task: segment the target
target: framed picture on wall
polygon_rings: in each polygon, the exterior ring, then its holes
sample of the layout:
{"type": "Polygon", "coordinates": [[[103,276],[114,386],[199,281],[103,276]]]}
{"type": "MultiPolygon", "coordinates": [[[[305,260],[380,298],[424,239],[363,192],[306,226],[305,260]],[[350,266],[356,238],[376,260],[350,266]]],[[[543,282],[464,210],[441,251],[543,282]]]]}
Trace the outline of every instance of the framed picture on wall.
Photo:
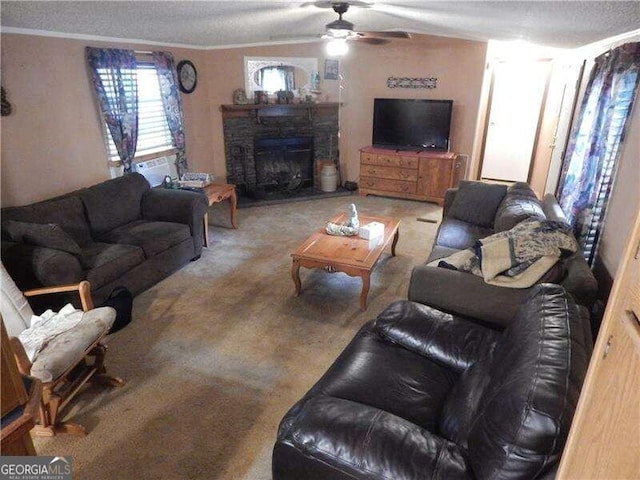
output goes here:
{"type": "Polygon", "coordinates": [[[337,80],[339,77],[339,59],[330,58],[325,59],[324,76],[324,80],[337,80]]]}

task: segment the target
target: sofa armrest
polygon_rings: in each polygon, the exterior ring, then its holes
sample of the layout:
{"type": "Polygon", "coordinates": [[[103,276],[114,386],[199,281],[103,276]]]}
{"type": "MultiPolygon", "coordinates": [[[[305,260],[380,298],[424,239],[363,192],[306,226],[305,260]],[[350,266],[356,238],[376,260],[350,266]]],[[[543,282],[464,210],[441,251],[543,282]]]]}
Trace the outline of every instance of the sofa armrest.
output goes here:
{"type": "Polygon", "coordinates": [[[3,243],[2,260],[8,272],[21,290],[26,290],[44,286],[52,286],[78,283],[85,279],[85,275],[79,259],[70,253],[60,250],[19,243],[3,243]]]}
{"type": "Polygon", "coordinates": [[[201,227],[203,218],[208,209],[208,203],[204,194],[197,192],[185,190],[177,190],[161,188],[154,188],[144,193],[142,200],[142,216],[144,220],[162,221],[179,223],[201,227]]]}
{"type": "Polygon", "coordinates": [[[203,220],[208,208],[208,202],[204,194],[197,192],[185,190],[176,190],[161,188],[153,188],[144,194],[142,198],[142,218],[146,220],[180,223],[188,225],[194,240],[196,254],[199,255],[202,250],[203,228],[203,220]]]}
{"type": "Polygon", "coordinates": [[[587,262],[582,256],[581,251],[562,261],[565,271],[565,275],[560,283],[578,304],[587,307],[590,311],[598,297],[598,284],[596,279],[587,262]]]}
{"type": "Polygon", "coordinates": [[[389,412],[364,404],[330,396],[319,395],[304,400],[281,423],[273,453],[272,470],[274,480],[297,479],[369,479],[374,478],[397,479],[422,478],[474,478],[463,448],[389,412]]]}
{"type": "Polygon", "coordinates": [[[443,312],[422,304],[404,300],[392,303],[375,319],[374,330],[387,340],[402,346],[408,349],[457,372],[462,372],[492,347],[499,333],[496,331],[464,318],[443,312]]]}
{"type": "Polygon", "coordinates": [[[413,268],[409,285],[408,300],[428,305],[443,311],[467,317],[484,322],[495,328],[503,328],[510,324],[520,306],[528,296],[532,288],[518,289],[497,286],[486,284],[482,278],[468,273],[443,268],[420,265],[413,268]]]}
{"type": "Polygon", "coordinates": [[[458,187],[454,188],[450,188],[446,190],[443,203],[443,210],[442,217],[444,218],[447,216],[453,202],[458,191],[458,187]]]}

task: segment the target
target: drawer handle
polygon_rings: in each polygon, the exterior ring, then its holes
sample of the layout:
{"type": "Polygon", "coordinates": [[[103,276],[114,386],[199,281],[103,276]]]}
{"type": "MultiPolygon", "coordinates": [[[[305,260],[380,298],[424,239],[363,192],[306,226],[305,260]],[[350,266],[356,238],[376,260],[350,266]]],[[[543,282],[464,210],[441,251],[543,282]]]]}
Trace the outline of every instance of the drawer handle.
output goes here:
{"type": "Polygon", "coordinates": [[[377,173],[375,169],[369,169],[369,173],[373,175],[375,175],[377,173]]]}
{"type": "Polygon", "coordinates": [[[406,185],[402,185],[401,188],[402,191],[404,192],[408,191],[409,187],[406,185]]]}
{"type": "Polygon", "coordinates": [[[373,182],[367,182],[367,186],[372,187],[376,184],[373,182]]]}

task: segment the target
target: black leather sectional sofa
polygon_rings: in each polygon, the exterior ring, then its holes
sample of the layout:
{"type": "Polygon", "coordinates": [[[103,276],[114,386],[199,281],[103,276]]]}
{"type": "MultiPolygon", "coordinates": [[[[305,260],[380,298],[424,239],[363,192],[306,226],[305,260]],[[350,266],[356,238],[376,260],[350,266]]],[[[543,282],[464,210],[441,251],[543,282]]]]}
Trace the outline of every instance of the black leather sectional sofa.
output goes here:
{"type": "MultiPolygon", "coordinates": [[[[549,479],[555,476],[592,352],[592,336],[588,309],[596,299],[597,283],[580,253],[564,257],[533,287],[518,289],[489,285],[473,274],[425,265],[416,266],[410,280],[409,299],[392,303],[374,320],[365,324],[320,380],[287,412],[281,421],[272,455],[273,480],[314,479],[549,479]]],[[[516,184],[508,189],[471,184],[455,203],[458,188],[446,193],[443,219],[428,263],[474,245],[475,240],[511,228],[526,219],[565,221],[562,212],[551,195],[540,201],[526,184],[516,184]]]]}

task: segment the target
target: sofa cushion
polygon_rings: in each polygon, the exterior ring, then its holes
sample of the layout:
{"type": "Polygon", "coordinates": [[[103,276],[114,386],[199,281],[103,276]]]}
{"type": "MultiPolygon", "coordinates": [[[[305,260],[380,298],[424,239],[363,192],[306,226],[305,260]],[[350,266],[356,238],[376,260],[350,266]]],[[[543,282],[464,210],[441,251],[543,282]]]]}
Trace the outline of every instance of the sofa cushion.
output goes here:
{"type": "Polygon", "coordinates": [[[450,217],[447,217],[441,224],[438,230],[435,245],[461,250],[472,247],[478,239],[486,237],[494,233],[492,228],[483,227],[450,217]]]}
{"type": "Polygon", "coordinates": [[[448,247],[438,245],[434,245],[428,258],[425,264],[427,264],[439,259],[446,257],[455,253],[460,250],[448,247]]]}
{"type": "Polygon", "coordinates": [[[449,211],[449,215],[454,218],[482,227],[489,228],[493,227],[496,212],[500,203],[506,195],[507,189],[506,185],[495,184],[473,181],[460,181],[457,193],[449,211]]]}
{"type": "Polygon", "coordinates": [[[142,248],[133,245],[115,244],[111,244],[95,242],[87,245],[83,248],[83,265],[88,270],[86,278],[91,284],[93,289],[97,289],[102,286],[118,278],[123,275],[134,267],[144,262],[145,258],[142,248]]]}
{"type": "Polygon", "coordinates": [[[531,188],[525,183],[519,182],[512,185],[497,209],[493,226],[496,232],[509,230],[524,220],[531,218],[537,220],[542,220],[546,219],[541,203],[531,188]]]}
{"type": "Polygon", "coordinates": [[[44,224],[40,223],[23,222],[12,220],[7,220],[2,222],[2,229],[6,231],[12,241],[22,243],[65,251],[75,255],[81,255],[81,249],[77,242],[57,224],[53,223],[44,224]]]}
{"type": "Polygon", "coordinates": [[[88,221],[92,231],[96,237],[104,233],[131,222],[141,217],[141,200],[144,193],[150,189],[150,185],[144,177],[137,173],[131,173],[118,178],[107,181],[79,191],[78,195],[81,199],[86,209],[88,221]]]}
{"type": "Polygon", "coordinates": [[[11,220],[42,224],[52,223],[57,225],[76,241],[78,245],[82,246],[86,243],[91,241],[91,237],[88,223],[86,219],[82,202],[79,198],[72,196],[68,196],[19,207],[11,207],[2,209],[2,221],[11,220]]]}
{"type": "Polygon", "coordinates": [[[166,222],[156,222],[141,220],[137,220],[125,225],[117,228],[100,236],[100,240],[109,243],[125,244],[138,246],[142,248],[147,258],[154,256],[190,238],[191,233],[188,225],[178,223],[166,222]]]}
{"type": "Polygon", "coordinates": [[[372,331],[372,324],[367,324],[360,331],[312,390],[312,394],[316,393],[345,399],[369,405],[389,412],[433,432],[437,431],[439,415],[447,395],[458,377],[454,372],[442,365],[383,338],[378,332],[372,331]]]}

